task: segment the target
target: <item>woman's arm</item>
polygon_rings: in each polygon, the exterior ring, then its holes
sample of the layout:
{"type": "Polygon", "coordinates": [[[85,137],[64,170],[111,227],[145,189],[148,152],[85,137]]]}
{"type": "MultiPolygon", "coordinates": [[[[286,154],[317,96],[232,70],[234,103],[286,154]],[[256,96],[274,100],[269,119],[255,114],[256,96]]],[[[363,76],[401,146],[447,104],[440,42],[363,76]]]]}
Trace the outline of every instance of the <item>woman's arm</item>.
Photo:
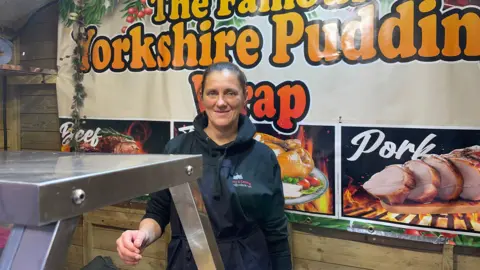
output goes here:
{"type": "MultiPolygon", "coordinates": [[[[165,227],[169,224],[170,220],[170,214],[172,200],[171,195],[169,189],[165,189],[160,191],[156,192],[150,194],[150,199],[147,204],[146,212],[139,226],[139,230],[144,230],[147,234],[148,238],[145,244],[147,246],[154,242],[163,235],[165,231],[165,227]]],[[[172,144],[174,144],[172,139],[166,145],[163,154],[173,154],[172,144]]]]}
{"type": "Polygon", "coordinates": [[[146,218],[141,221],[139,227],[139,231],[143,231],[145,234],[145,239],[143,245],[145,248],[147,247],[161,237],[162,233],[162,230],[159,224],[154,220],[150,218],[146,218]]]}
{"type": "Polygon", "coordinates": [[[145,231],[147,235],[147,242],[144,244],[147,246],[154,242],[164,234],[165,228],[170,221],[171,196],[169,190],[165,189],[158,192],[153,193],[149,196],[151,197],[147,204],[146,212],[140,224],[139,229],[145,231]]]}
{"type": "Polygon", "coordinates": [[[273,180],[272,182],[273,194],[268,203],[268,207],[264,207],[264,214],[260,224],[265,236],[273,268],[271,269],[282,270],[289,270],[293,269],[292,266],[290,249],[288,239],[288,221],[284,211],[284,197],[279,164],[276,160],[273,167],[273,180]]]}

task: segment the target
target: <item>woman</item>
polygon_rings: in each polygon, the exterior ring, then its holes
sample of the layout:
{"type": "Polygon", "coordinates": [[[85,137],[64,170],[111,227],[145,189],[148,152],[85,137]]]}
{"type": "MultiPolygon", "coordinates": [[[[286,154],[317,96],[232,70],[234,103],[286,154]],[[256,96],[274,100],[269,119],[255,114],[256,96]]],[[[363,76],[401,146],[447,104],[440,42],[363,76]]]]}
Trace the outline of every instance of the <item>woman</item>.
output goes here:
{"type": "MultiPolygon", "coordinates": [[[[204,166],[200,187],[206,208],[210,218],[225,268],[229,270],[243,270],[292,269],[288,239],[287,220],[284,211],[284,200],[279,165],[273,151],[265,145],[254,140],[255,127],[249,119],[240,113],[247,103],[246,78],[243,72],[233,63],[216,63],[206,69],[201,87],[201,101],[205,108],[205,112],[198,115],[194,121],[195,132],[180,135],[170,141],[166,147],[166,154],[202,154],[204,166]],[[238,185],[236,180],[242,178],[247,185],[238,185]]],[[[168,190],[164,190],[152,194],[143,219],[137,231],[125,231],[117,241],[117,250],[123,261],[128,264],[137,264],[142,257],[141,250],[161,237],[167,224],[171,224],[172,238],[168,248],[168,269],[197,269],[177,213],[168,190]]]]}

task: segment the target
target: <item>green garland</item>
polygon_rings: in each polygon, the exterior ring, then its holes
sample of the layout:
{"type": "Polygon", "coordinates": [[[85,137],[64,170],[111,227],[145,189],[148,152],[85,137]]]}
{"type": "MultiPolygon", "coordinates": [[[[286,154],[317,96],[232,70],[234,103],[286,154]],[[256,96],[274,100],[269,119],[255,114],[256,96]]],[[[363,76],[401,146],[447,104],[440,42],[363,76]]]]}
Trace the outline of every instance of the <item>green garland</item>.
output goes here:
{"type": "MultiPolygon", "coordinates": [[[[83,45],[86,39],[87,39],[86,34],[84,20],[84,7],[83,0],[76,0],[74,12],[70,13],[69,19],[74,20],[77,27],[76,34],[74,30],[74,38],[76,45],[73,52],[72,63],[74,71],[73,73],[74,89],[75,91],[71,108],[72,110],[71,116],[73,122],[72,133],[76,134],[80,128],[82,120],[80,113],[84,105],[84,100],[87,95],[83,84],[84,74],[82,70],[82,59],[84,51],[83,45]]],[[[78,142],[74,135],[70,143],[70,148],[75,151],[79,151],[78,142]]]]}
{"type": "MultiPolygon", "coordinates": [[[[83,11],[83,21],[85,25],[95,25],[99,26],[104,16],[108,13],[112,13],[117,5],[119,0],[83,0],[84,4],[83,11]]],[[[72,18],[71,15],[76,9],[76,1],[78,4],[78,0],[60,0],[59,3],[59,9],[60,17],[65,26],[70,27],[76,22],[75,18],[72,18]]]]}
{"type": "MultiPolygon", "coordinates": [[[[95,25],[100,26],[103,18],[109,13],[113,13],[120,0],[63,0],[59,2],[60,19],[66,27],[74,27],[73,38],[75,42],[75,46],[72,57],[72,64],[74,72],[72,76],[74,88],[74,94],[71,109],[71,116],[73,124],[71,131],[75,135],[80,129],[82,123],[85,118],[81,116],[81,111],[84,105],[84,101],[87,95],[83,84],[84,74],[82,70],[82,59],[84,52],[83,44],[87,40],[85,27],[89,25],[95,25]]],[[[121,10],[128,23],[134,23],[135,21],[142,20],[147,16],[152,15],[153,11],[148,5],[147,0],[122,0],[123,9],[121,10]]],[[[216,27],[229,26],[234,25],[238,27],[242,26],[247,20],[235,16],[230,19],[216,22],[216,27]]],[[[80,150],[79,143],[74,136],[70,143],[70,149],[76,152],[80,150]]],[[[193,21],[189,23],[189,27],[195,27],[196,23],[193,21]]]]}

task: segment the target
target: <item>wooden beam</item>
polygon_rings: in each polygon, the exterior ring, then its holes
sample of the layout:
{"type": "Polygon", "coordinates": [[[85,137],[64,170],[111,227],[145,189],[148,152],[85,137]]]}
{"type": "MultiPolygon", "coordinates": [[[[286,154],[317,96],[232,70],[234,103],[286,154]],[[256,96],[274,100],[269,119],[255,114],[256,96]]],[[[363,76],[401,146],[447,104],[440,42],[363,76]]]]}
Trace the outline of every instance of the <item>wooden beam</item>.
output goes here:
{"type": "MultiPolygon", "coordinates": [[[[19,89],[13,85],[8,87],[7,95],[8,101],[7,100],[8,105],[7,118],[7,124],[10,123],[9,128],[13,135],[8,137],[9,141],[11,141],[11,150],[21,150],[21,139],[20,106],[20,94],[17,90],[19,89]]],[[[12,64],[16,65],[20,64],[20,45],[21,45],[19,36],[13,42],[14,46],[12,64]]]]}
{"type": "Polygon", "coordinates": [[[453,270],[454,268],[454,247],[453,245],[445,244],[444,246],[443,244],[442,261],[442,270],[453,270]]]}
{"type": "Polygon", "coordinates": [[[42,150],[59,151],[61,150],[60,133],[58,132],[54,132],[32,131],[21,131],[21,150],[42,150]]]}
{"type": "MultiPolygon", "coordinates": [[[[21,61],[37,60],[46,59],[55,59],[57,55],[57,42],[55,38],[54,40],[50,41],[44,41],[34,42],[22,43],[20,48],[21,52],[21,61]]],[[[44,30],[48,31],[47,29],[44,30]]]]}
{"type": "Polygon", "coordinates": [[[294,259],[293,254],[293,231],[290,221],[288,224],[288,236],[289,246],[291,254],[291,258],[292,264],[294,259]]]}
{"type": "Polygon", "coordinates": [[[8,143],[11,150],[21,150],[21,144],[20,111],[20,95],[15,86],[9,86],[7,90],[7,124],[9,132],[8,137],[8,143]]]}
{"type": "Polygon", "coordinates": [[[56,84],[57,76],[58,75],[30,75],[28,76],[14,76],[9,78],[8,84],[14,85],[35,84],[56,84]]]}
{"type": "Polygon", "coordinates": [[[363,268],[347,266],[343,265],[326,263],[312,260],[298,259],[294,259],[293,269],[298,270],[374,270],[371,268],[363,268]]]}
{"type": "Polygon", "coordinates": [[[20,65],[20,61],[21,56],[20,47],[21,41],[20,43],[20,38],[17,37],[14,41],[13,44],[14,45],[13,56],[11,63],[15,65],[20,65]]]}
{"type": "Polygon", "coordinates": [[[54,113],[49,114],[22,114],[21,119],[21,127],[22,131],[42,131],[59,132],[59,121],[58,114],[54,113]]]}
{"type": "Polygon", "coordinates": [[[430,243],[400,239],[382,236],[373,235],[369,235],[334,229],[323,228],[319,227],[302,224],[293,223],[292,226],[293,230],[296,231],[308,233],[317,236],[322,236],[332,238],[371,244],[404,249],[423,251],[438,252],[438,253],[442,252],[442,246],[430,243]]]}
{"type": "Polygon", "coordinates": [[[31,113],[38,114],[58,114],[57,104],[57,100],[56,96],[22,96],[21,100],[21,104],[20,113],[25,114],[31,113]]]}
{"type": "Polygon", "coordinates": [[[83,237],[83,264],[86,265],[93,259],[92,255],[93,245],[93,224],[86,219],[86,215],[84,215],[83,224],[83,231],[82,229],[83,237]]]}
{"type": "Polygon", "coordinates": [[[329,264],[334,264],[360,268],[373,269],[406,270],[414,270],[418,269],[429,270],[436,270],[441,269],[442,263],[442,253],[422,251],[399,248],[386,247],[379,245],[370,244],[338,239],[339,238],[324,237],[295,231],[293,234],[295,260],[298,259],[317,261],[329,264]]]}
{"type": "Polygon", "coordinates": [[[15,31],[11,28],[3,26],[0,26],[0,37],[2,37],[10,39],[15,35],[15,31]]]}

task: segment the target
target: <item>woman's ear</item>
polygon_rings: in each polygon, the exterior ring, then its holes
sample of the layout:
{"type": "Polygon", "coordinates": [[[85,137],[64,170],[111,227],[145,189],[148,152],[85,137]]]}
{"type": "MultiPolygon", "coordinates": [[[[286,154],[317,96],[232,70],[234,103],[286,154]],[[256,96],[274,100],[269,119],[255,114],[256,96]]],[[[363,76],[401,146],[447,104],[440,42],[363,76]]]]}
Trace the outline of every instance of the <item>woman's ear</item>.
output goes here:
{"type": "Polygon", "coordinates": [[[246,106],[248,102],[248,88],[245,88],[244,93],[245,98],[244,101],[244,106],[246,106]]]}
{"type": "Polygon", "coordinates": [[[197,92],[197,93],[199,100],[203,100],[203,90],[200,88],[197,92]]]}

